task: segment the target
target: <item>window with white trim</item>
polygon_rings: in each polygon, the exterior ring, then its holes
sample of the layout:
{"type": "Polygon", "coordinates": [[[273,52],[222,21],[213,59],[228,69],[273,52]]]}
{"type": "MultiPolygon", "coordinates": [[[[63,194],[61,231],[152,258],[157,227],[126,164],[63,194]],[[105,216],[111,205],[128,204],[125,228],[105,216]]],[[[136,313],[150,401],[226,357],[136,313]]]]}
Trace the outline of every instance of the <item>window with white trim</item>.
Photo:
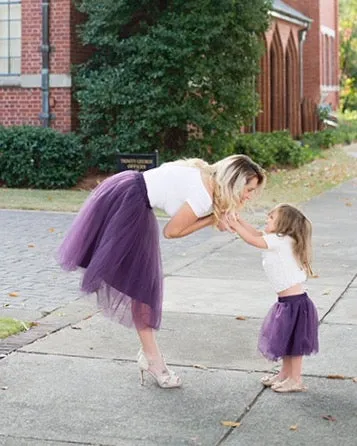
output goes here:
{"type": "Polygon", "coordinates": [[[21,0],[0,0],[0,76],[20,75],[21,71],[21,0]]]}

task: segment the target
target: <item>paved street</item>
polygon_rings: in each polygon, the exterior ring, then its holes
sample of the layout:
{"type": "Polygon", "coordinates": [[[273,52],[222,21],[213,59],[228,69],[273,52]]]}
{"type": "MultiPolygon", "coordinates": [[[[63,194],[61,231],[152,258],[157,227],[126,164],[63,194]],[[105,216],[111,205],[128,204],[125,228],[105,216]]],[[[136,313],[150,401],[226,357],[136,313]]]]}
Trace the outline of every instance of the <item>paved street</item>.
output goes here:
{"type": "Polygon", "coordinates": [[[308,445],[329,446],[355,446],[357,417],[357,374],[356,344],[357,340],[357,178],[320,196],[302,206],[314,224],[315,272],[318,277],[308,282],[309,293],[317,305],[320,319],[320,354],[305,361],[304,372],[309,391],[302,394],[280,395],[261,387],[260,377],[275,366],[261,358],[256,349],[257,334],[262,320],[275,298],[262,272],[259,252],[230,235],[209,229],[178,241],[163,241],[165,280],[164,318],[159,340],[168,362],[184,379],[183,389],[161,390],[148,377],[145,387],[140,386],[135,358],[138,347],[136,334],[104,319],[90,300],[79,298],[77,290],[79,275],[60,272],[54,260],[54,252],[74,216],[51,213],[0,211],[0,240],[3,247],[2,263],[1,314],[20,315],[39,320],[38,330],[47,326],[49,331],[30,341],[24,337],[1,342],[13,350],[0,361],[0,443],[7,446],[61,446],[66,445],[139,446],[172,446],[187,445],[216,446],[308,445]],[[240,427],[232,428],[223,425],[222,421],[240,422],[240,427]],[[10,292],[18,292],[18,297],[9,297],[10,292]],[[24,346],[13,347],[21,339],[24,346]]]}

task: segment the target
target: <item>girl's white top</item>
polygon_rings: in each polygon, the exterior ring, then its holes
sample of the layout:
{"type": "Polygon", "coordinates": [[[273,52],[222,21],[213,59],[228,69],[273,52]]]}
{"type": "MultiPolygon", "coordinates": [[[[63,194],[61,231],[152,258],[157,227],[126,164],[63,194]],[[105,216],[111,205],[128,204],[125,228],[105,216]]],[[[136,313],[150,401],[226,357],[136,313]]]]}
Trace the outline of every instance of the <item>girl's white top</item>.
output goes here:
{"type": "Polygon", "coordinates": [[[202,217],[212,213],[212,199],[203,183],[200,170],[198,168],[181,165],[173,162],[161,164],[160,167],[148,170],[143,172],[148,194],[149,201],[151,206],[164,210],[170,216],[175,215],[182,205],[186,202],[188,203],[197,217],[202,217]]]}
{"type": "Polygon", "coordinates": [[[279,292],[285,290],[294,285],[305,282],[307,278],[305,271],[300,267],[293,253],[293,239],[289,236],[283,236],[273,233],[264,234],[263,237],[267,244],[268,249],[264,249],[262,253],[263,267],[269,280],[276,292],[279,292]]]}

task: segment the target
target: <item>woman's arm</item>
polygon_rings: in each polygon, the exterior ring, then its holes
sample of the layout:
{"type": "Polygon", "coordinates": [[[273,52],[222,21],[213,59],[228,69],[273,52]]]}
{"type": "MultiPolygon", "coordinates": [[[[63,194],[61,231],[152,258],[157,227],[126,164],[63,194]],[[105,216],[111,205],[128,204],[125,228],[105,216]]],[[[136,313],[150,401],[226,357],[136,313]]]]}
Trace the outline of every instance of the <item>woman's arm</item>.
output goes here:
{"type": "Polygon", "coordinates": [[[163,233],[165,238],[180,238],[186,236],[203,228],[214,224],[214,218],[213,214],[205,217],[199,218],[195,215],[192,209],[188,203],[185,203],[173,217],[169,221],[164,228],[163,233]]]}

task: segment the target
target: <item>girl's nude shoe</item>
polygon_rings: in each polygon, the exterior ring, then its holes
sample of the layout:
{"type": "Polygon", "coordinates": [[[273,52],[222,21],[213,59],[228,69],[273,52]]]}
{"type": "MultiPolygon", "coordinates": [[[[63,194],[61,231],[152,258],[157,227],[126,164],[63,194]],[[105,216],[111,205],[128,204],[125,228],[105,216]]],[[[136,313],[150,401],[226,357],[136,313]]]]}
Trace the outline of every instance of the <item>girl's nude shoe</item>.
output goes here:
{"type": "Polygon", "coordinates": [[[166,365],[163,371],[160,373],[154,370],[150,369],[150,366],[154,365],[154,362],[147,359],[142,349],[140,349],[137,359],[140,372],[141,376],[141,385],[144,385],[144,372],[146,372],[152,376],[161,388],[176,388],[181,386],[182,382],[180,378],[173,371],[166,368],[166,365]]]}
{"type": "Polygon", "coordinates": [[[300,382],[298,382],[291,378],[287,378],[287,379],[279,383],[277,383],[272,386],[272,390],[279,393],[302,392],[303,392],[307,391],[307,387],[303,384],[300,382]]]}
{"type": "Polygon", "coordinates": [[[261,379],[261,383],[266,387],[270,387],[274,385],[274,384],[281,383],[286,378],[280,378],[278,374],[274,375],[268,375],[264,377],[261,379]]]}

